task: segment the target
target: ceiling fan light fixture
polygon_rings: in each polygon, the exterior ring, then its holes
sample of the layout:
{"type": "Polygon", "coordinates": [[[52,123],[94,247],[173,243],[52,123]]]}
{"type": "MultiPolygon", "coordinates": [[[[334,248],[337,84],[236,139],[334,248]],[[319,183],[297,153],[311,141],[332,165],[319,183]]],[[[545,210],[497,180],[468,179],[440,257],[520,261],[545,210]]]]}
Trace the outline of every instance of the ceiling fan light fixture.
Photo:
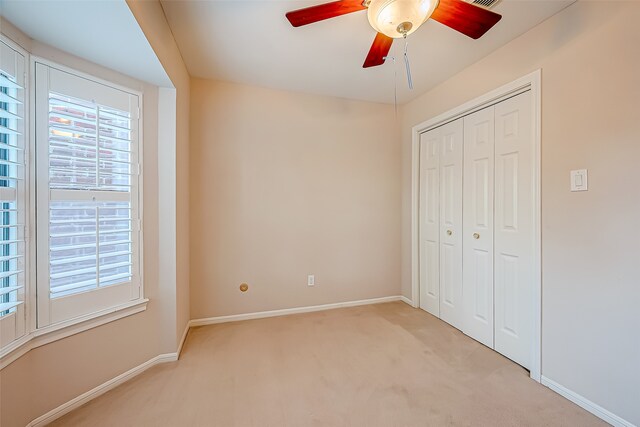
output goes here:
{"type": "Polygon", "coordinates": [[[401,38],[412,33],[428,19],[439,4],[439,0],[371,0],[369,5],[367,14],[370,24],[376,31],[392,38],[401,38]]]}

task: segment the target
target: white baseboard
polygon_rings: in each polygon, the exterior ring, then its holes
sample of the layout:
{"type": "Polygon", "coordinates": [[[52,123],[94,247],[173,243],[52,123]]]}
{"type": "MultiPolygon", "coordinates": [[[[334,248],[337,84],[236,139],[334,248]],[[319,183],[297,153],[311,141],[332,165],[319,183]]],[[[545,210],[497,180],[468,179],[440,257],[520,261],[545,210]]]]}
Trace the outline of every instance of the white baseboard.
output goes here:
{"type": "Polygon", "coordinates": [[[402,295],[401,297],[400,295],[400,300],[405,303],[411,306],[411,307],[415,307],[413,301],[410,299],[402,295]]]}
{"type": "Polygon", "coordinates": [[[176,353],[178,358],[180,357],[183,347],[189,331],[190,327],[190,322],[187,322],[186,326],[181,339],[179,343],[178,348],[176,353]]]}
{"type": "Polygon", "coordinates": [[[336,303],[276,310],[249,313],[205,318],[191,320],[189,324],[192,327],[231,322],[264,318],[288,315],[306,313],[341,308],[353,307],[357,306],[398,301],[402,300],[402,296],[391,296],[387,297],[336,303]]]}
{"type": "Polygon", "coordinates": [[[606,422],[616,427],[634,427],[633,424],[614,414],[582,396],[548,378],[541,376],[541,383],[547,387],[581,407],[606,422]]]}
{"type": "Polygon", "coordinates": [[[119,375],[67,402],[63,404],[30,422],[26,427],[37,427],[44,426],[48,424],[97,397],[140,374],[157,364],[176,361],[178,358],[178,352],[159,355],[119,375]]]}

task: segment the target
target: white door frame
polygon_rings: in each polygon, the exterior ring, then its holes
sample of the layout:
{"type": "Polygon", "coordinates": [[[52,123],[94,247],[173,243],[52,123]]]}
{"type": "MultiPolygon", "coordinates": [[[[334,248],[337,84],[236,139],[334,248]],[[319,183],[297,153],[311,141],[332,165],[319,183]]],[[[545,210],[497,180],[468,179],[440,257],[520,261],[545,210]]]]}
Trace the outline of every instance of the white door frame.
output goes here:
{"type": "Polygon", "coordinates": [[[535,297],[533,302],[535,315],[533,353],[530,377],[537,382],[541,382],[541,299],[542,295],[541,276],[541,206],[540,202],[541,168],[541,69],[533,72],[435,117],[418,124],[412,128],[412,178],[411,209],[412,257],[411,261],[412,275],[412,307],[419,307],[419,280],[420,276],[419,247],[419,188],[420,156],[420,134],[429,130],[526,91],[531,90],[532,114],[535,150],[534,185],[535,208],[534,217],[535,253],[533,262],[535,275],[534,279],[535,297]]]}

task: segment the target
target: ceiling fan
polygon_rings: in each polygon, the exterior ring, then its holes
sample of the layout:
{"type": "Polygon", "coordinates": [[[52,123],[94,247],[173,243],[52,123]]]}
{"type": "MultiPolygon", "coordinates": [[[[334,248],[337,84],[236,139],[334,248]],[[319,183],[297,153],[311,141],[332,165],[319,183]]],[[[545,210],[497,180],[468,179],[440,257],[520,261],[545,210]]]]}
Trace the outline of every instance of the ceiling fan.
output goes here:
{"type": "Polygon", "coordinates": [[[377,33],[373,43],[363,65],[364,68],[382,65],[385,61],[394,39],[406,37],[413,32],[427,20],[431,18],[474,39],[480,38],[501,19],[501,15],[481,7],[475,6],[463,0],[341,0],[288,12],[286,16],[290,23],[295,27],[301,26],[362,10],[368,9],[368,20],[377,33]]]}

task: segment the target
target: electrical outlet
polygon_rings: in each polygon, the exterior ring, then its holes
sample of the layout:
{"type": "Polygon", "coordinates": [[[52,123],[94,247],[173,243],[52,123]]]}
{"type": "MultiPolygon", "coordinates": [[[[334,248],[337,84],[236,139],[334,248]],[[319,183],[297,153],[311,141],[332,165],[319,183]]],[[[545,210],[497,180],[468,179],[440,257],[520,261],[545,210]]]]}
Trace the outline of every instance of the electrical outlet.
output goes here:
{"type": "Polygon", "coordinates": [[[315,276],[313,275],[308,275],[308,283],[307,281],[308,286],[314,286],[315,284],[315,276]]]}

